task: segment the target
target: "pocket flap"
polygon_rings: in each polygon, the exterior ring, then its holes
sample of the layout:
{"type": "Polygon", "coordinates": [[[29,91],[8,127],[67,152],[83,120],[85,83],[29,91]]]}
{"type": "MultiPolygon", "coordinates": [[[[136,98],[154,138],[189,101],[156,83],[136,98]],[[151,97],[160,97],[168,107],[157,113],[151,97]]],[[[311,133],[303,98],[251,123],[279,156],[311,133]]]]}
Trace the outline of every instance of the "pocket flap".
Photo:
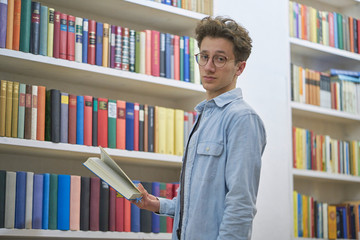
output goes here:
{"type": "Polygon", "coordinates": [[[223,149],[223,144],[214,142],[202,142],[198,144],[197,150],[197,154],[206,155],[218,156],[222,153],[223,149]]]}

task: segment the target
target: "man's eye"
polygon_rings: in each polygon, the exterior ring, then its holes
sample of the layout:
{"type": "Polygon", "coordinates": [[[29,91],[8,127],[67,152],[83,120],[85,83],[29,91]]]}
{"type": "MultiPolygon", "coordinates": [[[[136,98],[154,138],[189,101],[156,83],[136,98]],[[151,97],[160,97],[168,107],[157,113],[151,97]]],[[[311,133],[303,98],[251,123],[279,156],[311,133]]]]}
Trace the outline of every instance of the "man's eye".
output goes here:
{"type": "Polygon", "coordinates": [[[226,60],[226,58],[222,56],[217,56],[216,59],[216,61],[221,62],[225,62],[226,60]]]}
{"type": "Polygon", "coordinates": [[[207,60],[209,58],[208,55],[201,55],[201,59],[203,60],[207,60]]]}

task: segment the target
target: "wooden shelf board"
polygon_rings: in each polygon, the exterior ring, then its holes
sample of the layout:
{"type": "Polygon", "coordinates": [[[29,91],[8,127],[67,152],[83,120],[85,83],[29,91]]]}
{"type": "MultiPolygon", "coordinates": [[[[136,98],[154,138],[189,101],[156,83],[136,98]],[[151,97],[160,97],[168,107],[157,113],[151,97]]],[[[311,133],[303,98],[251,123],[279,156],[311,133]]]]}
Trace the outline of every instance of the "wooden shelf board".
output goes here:
{"type": "Polygon", "coordinates": [[[341,183],[339,182],[348,183],[360,183],[360,177],[356,176],[341,174],[335,174],[311,170],[295,169],[292,170],[293,176],[294,178],[298,178],[307,179],[315,181],[319,181],[336,182],[341,183]]]}

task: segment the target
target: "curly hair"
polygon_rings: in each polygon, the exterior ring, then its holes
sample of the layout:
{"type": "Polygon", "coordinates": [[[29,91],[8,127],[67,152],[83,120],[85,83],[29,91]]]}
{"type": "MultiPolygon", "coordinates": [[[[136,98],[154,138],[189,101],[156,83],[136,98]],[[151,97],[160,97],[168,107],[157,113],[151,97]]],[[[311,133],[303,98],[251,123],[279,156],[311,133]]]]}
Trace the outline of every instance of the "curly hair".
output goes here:
{"type": "Polygon", "coordinates": [[[196,35],[196,39],[200,48],[202,40],[206,37],[219,38],[223,38],[227,39],[233,43],[234,47],[234,53],[236,62],[242,61],[246,61],[250,55],[252,47],[252,41],[247,30],[232,19],[219,16],[214,18],[209,16],[202,19],[198,24],[195,30],[196,35]]]}

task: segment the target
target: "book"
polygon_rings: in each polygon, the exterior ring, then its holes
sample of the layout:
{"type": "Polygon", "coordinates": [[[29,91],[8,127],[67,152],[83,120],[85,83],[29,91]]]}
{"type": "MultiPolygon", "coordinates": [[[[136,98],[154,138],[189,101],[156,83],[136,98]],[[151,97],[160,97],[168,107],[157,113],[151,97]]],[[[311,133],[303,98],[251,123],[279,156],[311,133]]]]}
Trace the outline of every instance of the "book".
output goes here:
{"type": "Polygon", "coordinates": [[[4,228],[5,210],[5,202],[6,184],[6,171],[4,170],[0,170],[0,228],[4,228]]]}
{"type": "Polygon", "coordinates": [[[95,53],[96,51],[95,61],[96,65],[101,66],[102,66],[103,58],[103,32],[104,28],[103,27],[103,23],[99,22],[96,22],[96,48],[95,53]]]}
{"type": "Polygon", "coordinates": [[[151,75],[154,76],[160,76],[160,32],[158,31],[152,30],[151,33],[151,75]]]}
{"type": "Polygon", "coordinates": [[[83,177],[82,175],[81,179],[81,183],[80,202],[80,230],[84,231],[88,231],[89,229],[89,223],[90,217],[89,219],[90,207],[90,177],[83,177]]]}
{"type": "Polygon", "coordinates": [[[43,86],[38,86],[37,108],[37,125],[36,129],[37,131],[36,136],[37,140],[44,141],[45,139],[45,117],[46,97],[46,88],[43,86]]]}
{"type": "MultiPolygon", "coordinates": [[[[124,231],[124,222],[125,208],[124,210],[125,199],[122,195],[117,192],[116,194],[115,205],[115,231],[122,232],[124,231]]],[[[114,191],[116,191],[115,189],[114,191]]]]}
{"type": "MultiPolygon", "coordinates": [[[[88,40],[87,47],[88,45],[87,56],[87,63],[94,65],[95,65],[96,44],[96,21],[92,20],[88,20],[88,40]]],[[[84,61],[84,55],[83,57],[83,63],[84,61]]],[[[85,22],[84,23],[85,25],[85,22]]],[[[85,27],[84,28],[85,30],[85,27]]],[[[84,46],[84,43],[83,44],[84,46]]]]}
{"type": "Polygon", "coordinates": [[[116,26],[115,29],[115,50],[114,67],[116,69],[120,69],[122,68],[121,64],[122,60],[122,29],[120,26],[116,26]]]}
{"type": "Polygon", "coordinates": [[[4,223],[4,227],[10,229],[14,228],[15,218],[15,210],[16,190],[16,172],[11,171],[7,171],[6,173],[5,200],[5,204],[4,223]]]}
{"type": "Polygon", "coordinates": [[[77,17],[76,16],[75,23],[75,61],[78,62],[82,62],[82,58],[83,38],[83,18],[77,17]]]}
{"type": "Polygon", "coordinates": [[[68,15],[67,22],[67,27],[68,31],[67,36],[67,55],[66,55],[68,60],[73,61],[75,60],[75,17],[71,15],[68,15]]]}
{"type": "Polygon", "coordinates": [[[108,23],[104,23],[103,26],[103,37],[102,58],[102,66],[107,67],[109,66],[109,34],[110,28],[109,30],[109,25],[108,23]]]}
{"type": "Polygon", "coordinates": [[[126,174],[114,161],[106,152],[102,147],[99,147],[101,152],[101,158],[93,157],[88,158],[86,162],[83,163],[87,168],[108,184],[127,199],[133,200],[139,198],[141,195],[140,191],[137,188],[126,174]]]}
{"type": "Polygon", "coordinates": [[[44,175],[43,173],[43,203],[42,210],[43,208],[42,215],[42,229],[48,229],[49,227],[49,217],[50,199],[50,175],[49,173],[45,173],[44,175]]]}
{"type": "Polygon", "coordinates": [[[21,3],[21,15],[20,20],[21,18],[20,25],[20,35],[19,50],[25,52],[29,52],[30,50],[30,38],[31,18],[31,0],[22,0],[21,3]]]}
{"type": "Polygon", "coordinates": [[[134,103],[134,131],[133,135],[134,141],[134,146],[133,150],[135,151],[139,151],[139,103],[134,103]]]}
{"type": "Polygon", "coordinates": [[[106,182],[102,181],[101,180],[100,187],[100,197],[99,206],[100,210],[99,215],[99,230],[102,231],[108,231],[109,223],[109,186],[106,182]]]}
{"type": "Polygon", "coordinates": [[[57,143],[61,142],[60,141],[60,122],[61,104],[61,100],[60,91],[56,89],[52,89],[50,90],[51,92],[51,141],[57,143]]]}
{"type": "MultiPolygon", "coordinates": [[[[14,0],[8,0],[7,3],[7,11],[6,34],[6,41],[5,45],[7,49],[12,49],[13,37],[13,30],[14,12],[14,4],[15,4],[14,0]]],[[[2,15],[2,13],[0,13],[0,15],[2,15]]],[[[0,35],[2,36],[1,32],[0,35]]],[[[1,22],[3,22],[2,20],[1,22]]]]}
{"type": "Polygon", "coordinates": [[[92,133],[93,127],[93,97],[91,96],[84,96],[84,103],[85,101],[84,108],[84,145],[91,146],[92,146],[92,133]]]}
{"type": "Polygon", "coordinates": [[[84,96],[77,96],[77,103],[76,116],[77,114],[76,121],[76,144],[78,144],[83,145],[84,143],[84,96]]]}
{"type": "Polygon", "coordinates": [[[45,56],[47,56],[47,52],[48,48],[47,44],[48,40],[48,7],[43,5],[41,5],[40,10],[40,41],[39,54],[45,56]]]}
{"type": "Polygon", "coordinates": [[[48,17],[47,34],[48,32],[47,39],[47,56],[52,57],[53,57],[54,41],[54,26],[55,12],[54,8],[48,8],[48,17]]]}
{"type": "Polygon", "coordinates": [[[33,206],[32,225],[32,229],[41,229],[42,227],[42,222],[43,196],[43,179],[44,179],[42,174],[34,174],[33,187],[33,206]]]}
{"type": "Polygon", "coordinates": [[[76,131],[77,123],[77,96],[72,94],[69,94],[69,99],[68,116],[68,143],[72,144],[76,144],[76,137],[77,129],[76,131]]]}
{"type": "MultiPolygon", "coordinates": [[[[140,226],[140,210],[142,210],[135,205],[136,204],[131,204],[131,232],[139,232],[141,231],[140,226]]],[[[138,184],[141,182],[137,181],[133,181],[134,184],[138,184]]]]}
{"type": "Polygon", "coordinates": [[[117,100],[117,109],[116,136],[116,148],[121,149],[125,149],[126,137],[126,103],[125,101],[117,100]]]}
{"type": "Polygon", "coordinates": [[[116,231],[116,213],[117,215],[116,208],[116,194],[117,194],[115,190],[111,187],[109,189],[109,210],[108,231],[116,231]]]}
{"type": "Polygon", "coordinates": [[[15,50],[19,51],[20,35],[20,28],[21,20],[20,22],[21,12],[21,0],[15,0],[14,5],[14,11],[13,30],[13,38],[12,49],[15,50]]]}
{"type": "Polygon", "coordinates": [[[11,132],[11,136],[15,138],[18,136],[18,118],[19,100],[19,82],[13,82],[13,86],[12,101],[12,121],[11,125],[12,127],[11,132]]]}
{"type": "Polygon", "coordinates": [[[135,72],[135,68],[136,50],[136,46],[135,48],[136,42],[136,31],[131,29],[129,31],[129,71],[134,72],[135,72]]]}
{"type": "Polygon", "coordinates": [[[11,128],[12,120],[12,110],[13,96],[12,98],[13,92],[13,88],[14,82],[10,81],[7,81],[6,92],[6,111],[5,116],[6,114],[5,123],[5,136],[7,137],[11,137],[11,133],[12,127],[11,128]]]}
{"type": "Polygon", "coordinates": [[[41,6],[39,2],[36,2],[32,1],[31,4],[31,18],[30,37],[30,53],[37,54],[35,55],[39,54],[40,46],[40,12],[41,6]]]}
{"type": "MultiPolygon", "coordinates": [[[[152,219],[151,221],[152,223],[151,232],[155,233],[159,233],[160,231],[160,217],[159,215],[152,212],[151,215],[152,215],[152,219]]],[[[152,182],[152,190],[151,194],[155,196],[156,197],[160,197],[160,183],[158,182],[152,182]]]]}
{"type": "Polygon", "coordinates": [[[31,132],[32,114],[32,86],[27,84],[26,86],[25,103],[25,116],[24,125],[25,123],[24,130],[24,138],[27,139],[31,139],[31,132]]]}
{"type": "Polygon", "coordinates": [[[90,180],[90,199],[89,226],[89,230],[94,231],[99,231],[99,217],[100,211],[99,207],[100,199],[100,182],[101,180],[97,177],[91,177],[90,180]]]}
{"type": "Polygon", "coordinates": [[[117,118],[117,105],[116,100],[111,100],[110,98],[108,101],[108,147],[111,148],[116,148],[116,138],[117,128],[116,124],[117,118]]]}
{"type": "MultiPolygon", "coordinates": [[[[45,108],[45,141],[51,141],[51,92],[50,90],[46,90],[46,94],[45,99],[46,99],[45,108]]],[[[20,111],[19,112],[19,118],[20,116],[20,111]]],[[[20,106],[19,109],[20,110],[20,106]]],[[[20,121],[20,118],[19,119],[20,121]]],[[[19,128],[20,130],[20,127],[19,128]]]]}
{"type": "Polygon", "coordinates": [[[24,229],[25,227],[26,198],[26,172],[21,171],[17,171],[19,172],[16,172],[16,188],[15,209],[15,220],[14,227],[20,229],[24,229]]]}
{"type": "Polygon", "coordinates": [[[67,93],[61,92],[61,106],[60,113],[61,117],[60,124],[60,142],[64,143],[68,143],[69,141],[68,133],[69,131],[69,94],[67,93]]]}
{"type": "Polygon", "coordinates": [[[134,103],[128,102],[126,102],[126,150],[134,150],[134,103]]]}
{"type": "Polygon", "coordinates": [[[37,126],[37,113],[38,95],[38,86],[34,85],[32,85],[32,95],[31,112],[31,138],[32,140],[36,140],[37,126]]]}
{"type": "Polygon", "coordinates": [[[144,151],[144,130],[145,132],[144,126],[145,114],[144,110],[144,106],[143,104],[139,104],[139,135],[138,139],[139,145],[139,151],[144,151]]]}
{"type": "Polygon", "coordinates": [[[67,21],[68,23],[68,15],[64,13],[61,12],[60,15],[60,26],[59,45],[59,58],[63,59],[67,59],[68,43],[68,26],[67,21]]]}
{"type": "Polygon", "coordinates": [[[69,226],[70,230],[80,230],[80,206],[81,200],[80,202],[81,194],[81,177],[79,176],[71,175],[70,178],[70,215],[69,226]]]}
{"type": "Polygon", "coordinates": [[[155,110],[154,106],[148,106],[148,126],[147,130],[148,134],[148,152],[154,152],[155,150],[154,144],[155,142],[154,136],[155,136],[155,116],[155,110]]]}
{"type": "Polygon", "coordinates": [[[165,52],[166,46],[166,34],[161,32],[160,33],[160,77],[166,77],[166,50],[165,52]]]}
{"type": "Polygon", "coordinates": [[[89,25],[88,24],[88,19],[84,18],[83,17],[82,30],[82,62],[84,63],[88,63],[88,30],[89,25]]]}
{"type": "Polygon", "coordinates": [[[92,121],[92,146],[98,146],[98,99],[94,97],[93,100],[93,104],[92,121]]]}
{"type": "Polygon", "coordinates": [[[54,26],[53,43],[53,57],[58,58],[59,58],[60,44],[60,12],[58,11],[54,11],[54,26]]]}
{"type": "Polygon", "coordinates": [[[110,41],[110,51],[109,49],[110,55],[110,60],[109,67],[111,68],[115,68],[115,53],[116,39],[115,30],[116,32],[116,27],[115,25],[111,25],[110,28],[110,37],[109,35],[110,41]]]}
{"type": "Polygon", "coordinates": [[[25,210],[26,208],[25,217],[25,227],[26,229],[30,229],[32,228],[33,210],[33,195],[34,177],[34,173],[32,172],[27,172],[26,177],[26,205],[25,210]]]}
{"type": "MultiPolygon", "coordinates": [[[[143,232],[148,233],[152,232],[152,212],[144,209],[140,209],[140,231],[143,232]]],[[[150,182],[140,182],[148,193],[152,193],[152,183],[150,182]]]]}
{"type": "Polygon", "coordinates": [[[7,90],[6,92],[7,86],[7,81],[5,80],[1,80],[0,83],[0,136],[5,136],[6,117],[6,96],[7,90]]]}
{"type": "Polygon", "coordinates": [[[58,194],[59,192],[58,196],[58,206],[57,217],[58,215],[57,222],[58,226],[56,227],[60,230],[69,230],[70,214],[70,193],[71,179],[70,175],[58,175],[58,194]]]}
{"type": "Polygon", "coordinates": [[[104,98],[98,98],[98,145],[104,147],[108,147],[108,99],[104,98]]]}
{"type": "Polygon", "coordinates": [[[126,28],[126,27],[122,29],[122,43],[121,60],[121,69],[125,71],[129,71],[129,63],[130,51],[129,32],[129,28],[126,28]]]}
{"type": "Polygon", "coordinates": [[[56,174],[50,174],[50,182],[49,201],[49,219],[48,228],[53,230],[57,229],[57,215],[58,195],[58,175],[56,174]]]}

